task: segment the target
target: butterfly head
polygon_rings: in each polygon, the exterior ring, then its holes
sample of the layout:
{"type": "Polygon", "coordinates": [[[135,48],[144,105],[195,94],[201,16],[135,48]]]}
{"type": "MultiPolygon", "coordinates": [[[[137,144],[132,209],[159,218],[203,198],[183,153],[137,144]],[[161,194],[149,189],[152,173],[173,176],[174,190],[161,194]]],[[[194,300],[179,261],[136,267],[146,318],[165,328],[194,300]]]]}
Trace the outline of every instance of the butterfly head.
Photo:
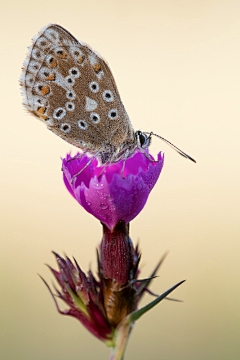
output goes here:
{"type": "Polygon", "coordinates": [[[151,142],[151,132],[150,135],[148,135],[141,131],[137,130],[135,133],[134,138],[135,136],[135,141],[137,142],[138,146],[139,146],[144,149],[148,148],[150,146],[151,142]]]}

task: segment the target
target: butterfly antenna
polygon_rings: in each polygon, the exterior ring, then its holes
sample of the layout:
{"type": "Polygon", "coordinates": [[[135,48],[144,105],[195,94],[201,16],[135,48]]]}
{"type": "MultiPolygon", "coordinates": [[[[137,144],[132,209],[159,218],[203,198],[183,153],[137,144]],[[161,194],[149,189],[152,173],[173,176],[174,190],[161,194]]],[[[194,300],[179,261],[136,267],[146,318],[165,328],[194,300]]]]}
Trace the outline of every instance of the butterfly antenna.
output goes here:
{"type": "Polygon", "coordinates": [[[196,163],[196,160],[191,157],[184,152],[180,149],[164,138],[158,135],[151,132],[152,133],[146,132],[143,133],[148,134],[149,134],[150,138],[152,135],[157,137],[164,141],[166,143],[170,146],[182,156],[190,160],[195,163],[196,163]]]}

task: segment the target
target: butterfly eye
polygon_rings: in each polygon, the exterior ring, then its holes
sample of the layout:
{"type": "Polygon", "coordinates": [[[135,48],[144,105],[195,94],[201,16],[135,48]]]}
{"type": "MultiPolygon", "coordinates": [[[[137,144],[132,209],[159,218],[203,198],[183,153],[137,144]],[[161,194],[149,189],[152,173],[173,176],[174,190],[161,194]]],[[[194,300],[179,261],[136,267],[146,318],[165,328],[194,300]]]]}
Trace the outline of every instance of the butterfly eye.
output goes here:
{"type": "Polygon", "coordinates": [[[67,85],[72,86],[73,86],[75,82],[74,78],[70,75],[65,78],[67,83],[67,85]]]}
{"type": "Polygon", "coordinates": [[[65,123],[63,123],[62,125],[61,123],[60,130],[63,131],[65,133],[69,133],[71,129],[71,126],[69,124],[65,123]]]}
{"type": "Polygon", "coordinates": [[[69,74],[74,78],[78,78],[80,76],[80,72],[79,72],[78,68],[74,68],[76,67],[72,68],[69,70],[69,74]]]}
{"type": "Polygon", "coordinates": [[[66,105],[65,104],[67,110],[70,111],[74,111],[75,107],[74,103],[72,102],[67,102],[66,105]]]}
{"type": "Polygon", "coordinates": [[[87,129],[87,125],[86,121],[82,120],[80,120],[78,121],[78,125],[82,130],[86,130],[87,129]]]}
{"type": "Polygon", "coordinates": [[[96,113],[91,113],[90,116],[90,118],[94,124],[96,124],[100,122],[100,116],[96,113]]]}
{"type": "Polygon", "coordinates": [[[90,83],[89,86],[90,90],[94,93],[97,93],[99,90],[99,86],[97,82],[94,81],[90,83]]]}
{"type": "Polygon", "coordinates": [[[109,90],[105,90],[102,95],[104,100],[108,102],[112,102],[114,99],[111,91],[109,90]]]}
{"type": "Polygon", "coordinates": [[[108,116],[112,121],[112,119],[116,119],[118,117],[118,113],[117,109],[113,109],[108,112],[108,116]]]}
{"type": "Polygon", "coordinates": [[[60,107],[56,109],[55,108],[53,115],[54,118],[58,120],[61,120],[66,114],[66,110],[64,108],[60,107]]]}
{"type": "Polygon", "coordinates": [[[72,100],[74,100],[76,95],[75,94],[72,90],[68,90],[70,91],[67,91],[66,95],[67,99],[72,100]]]}

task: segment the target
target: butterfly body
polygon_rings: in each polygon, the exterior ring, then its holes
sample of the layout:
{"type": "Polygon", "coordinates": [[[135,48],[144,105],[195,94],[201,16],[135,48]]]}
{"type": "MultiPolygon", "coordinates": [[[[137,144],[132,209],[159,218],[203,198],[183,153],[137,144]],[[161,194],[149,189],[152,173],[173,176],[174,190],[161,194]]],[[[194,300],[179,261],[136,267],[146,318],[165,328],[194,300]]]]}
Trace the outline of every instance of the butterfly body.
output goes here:
{"type": "Polygon", "coordinates": [[[137,148],[149,157],[145,150],[150,144],[152,135],[138,131],[134,132],[130,121],[121,99],[114,79],[110,69],[102,57],[85,44],[79,41],[61,26],[50,24],[41,30],[34,39],[28,55],[23,65],[23,71],[20,81],[23,91],[25,108],[47,125],[48,129],[66,141],[86,152],[90,152],[104,163],[117,161],[121,159],[125,159],[133,153],[137,148]]]}

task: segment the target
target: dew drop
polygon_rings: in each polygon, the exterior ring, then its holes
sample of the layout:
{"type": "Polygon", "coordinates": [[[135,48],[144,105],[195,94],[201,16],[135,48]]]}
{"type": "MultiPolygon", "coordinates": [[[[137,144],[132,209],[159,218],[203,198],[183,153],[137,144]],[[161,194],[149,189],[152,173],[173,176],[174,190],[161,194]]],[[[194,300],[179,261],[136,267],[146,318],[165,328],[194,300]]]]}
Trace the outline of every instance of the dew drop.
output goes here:
{"type": "Polygon", "coordinates": [[[100,205],[100,207],[102,210],[106,210],[109,206],[103,203],[100,205]]]}

